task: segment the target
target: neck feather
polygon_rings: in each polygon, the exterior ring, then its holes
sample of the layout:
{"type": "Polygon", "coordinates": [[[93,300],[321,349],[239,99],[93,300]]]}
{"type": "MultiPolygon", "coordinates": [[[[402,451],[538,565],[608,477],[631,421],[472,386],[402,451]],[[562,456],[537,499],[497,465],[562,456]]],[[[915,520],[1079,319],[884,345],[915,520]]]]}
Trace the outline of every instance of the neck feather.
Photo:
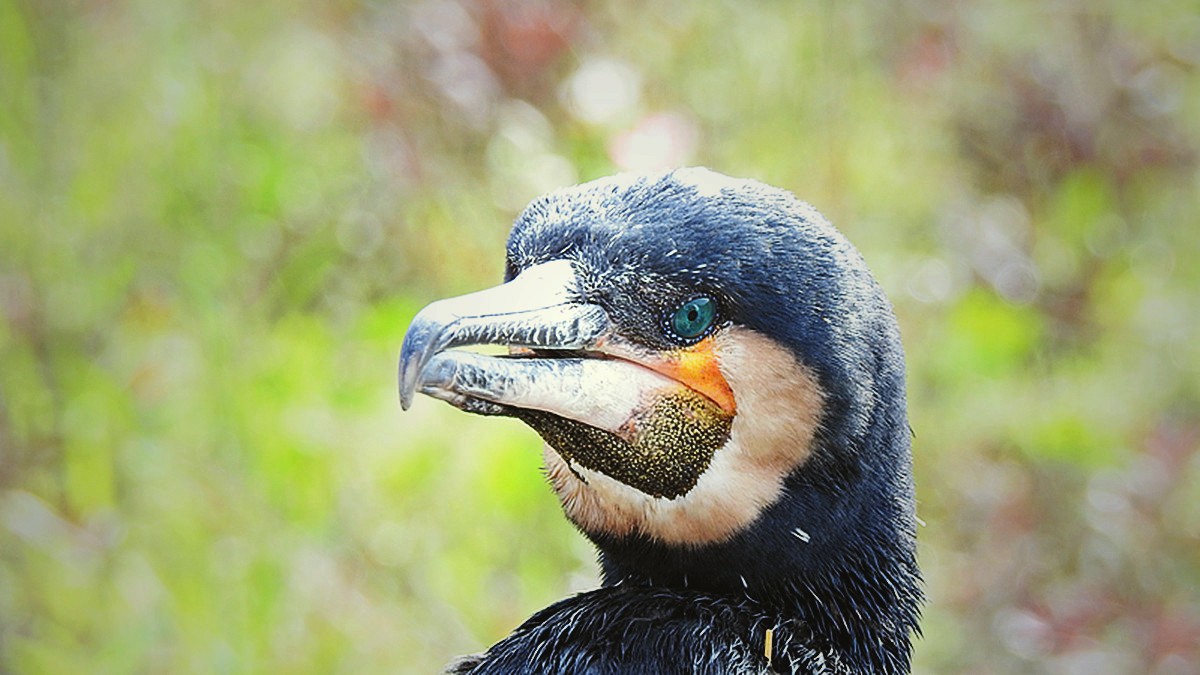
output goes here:
{"type": "Polygon", "coordinates": [[[832,464],[807,466],[789,477],[785,494],[750,526],[727,541],[700,547],[666,545],[638,535],[616,538],[592,537],[600,550],[605,586],[627,583],[719,595],[743,603],[779,622],[802,622],[817,648],[830,653],[857,672],[908,673],[912,633],[916,633],[923,596],[915,552],[915,521],[912,483],[905,435],[902,450],[881,466],[861,463],[851,476],[832,464]]]}

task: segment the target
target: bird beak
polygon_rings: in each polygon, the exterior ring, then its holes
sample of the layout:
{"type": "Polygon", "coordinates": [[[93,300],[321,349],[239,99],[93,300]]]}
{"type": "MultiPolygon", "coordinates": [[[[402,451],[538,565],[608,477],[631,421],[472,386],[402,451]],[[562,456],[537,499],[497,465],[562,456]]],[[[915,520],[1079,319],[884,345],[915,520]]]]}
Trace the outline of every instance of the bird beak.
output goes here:
{"type": "Polygon", "coordinates": [[[512,281],[497,287],[433,303],[414,318],[402,346],[399,367],[399,391],[402,408],[409,409],[417,391],[450,403],[466,411],[484,414],[513,414],[514,410],[540,410],[612,432],[626,439],[635,435],[639,420],[661,400],[685,391],[724,418],[733,415],[733,396],[719,370],[711,339],[687,348],[662,352],[641,347],[618,335],[603,307],[578,301],[575,276],[570,261],[559,260],[529,268],[512,281]],[[485,345],[507,346],[509,354],[489,355],[454,348],[485,345]]]}

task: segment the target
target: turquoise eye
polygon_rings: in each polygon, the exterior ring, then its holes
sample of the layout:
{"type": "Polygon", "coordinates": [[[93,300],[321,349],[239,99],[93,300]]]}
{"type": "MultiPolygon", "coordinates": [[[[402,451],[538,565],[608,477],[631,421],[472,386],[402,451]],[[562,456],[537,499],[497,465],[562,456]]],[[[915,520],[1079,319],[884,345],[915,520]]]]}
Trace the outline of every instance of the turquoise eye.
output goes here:
{"type": "Polygon", "coordinates": [[[678,337],[688,340],[702,336],[712,325],[716,317],[716,303],[708,297],[697,297],[685,303],[676,311],[671,320],[671,328],[678,337]]]}

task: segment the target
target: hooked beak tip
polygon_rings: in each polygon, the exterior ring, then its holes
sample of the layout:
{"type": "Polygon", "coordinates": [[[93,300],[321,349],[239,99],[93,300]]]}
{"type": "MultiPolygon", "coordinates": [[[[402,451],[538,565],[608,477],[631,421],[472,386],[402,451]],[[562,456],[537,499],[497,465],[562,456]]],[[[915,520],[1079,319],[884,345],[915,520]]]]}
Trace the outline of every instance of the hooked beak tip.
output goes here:
{"type": "Polygon", "coordinates": [[[398,391],[401,408],[406,411],[411,407],[414,398],[420,366],[419,359],[414,359],[412,353],[402,353],[398,368],[398,391]]]}
{"type": "Polygon", "coordinates": [[[427,363],[444,345],[447,327],[453,326],[453,320],[430,320],[428,307],[413,320],[401,347],[398,365],[398,392],[402,410],[408,410],[411,406],[418,388],[421,373],[427,363]]]}

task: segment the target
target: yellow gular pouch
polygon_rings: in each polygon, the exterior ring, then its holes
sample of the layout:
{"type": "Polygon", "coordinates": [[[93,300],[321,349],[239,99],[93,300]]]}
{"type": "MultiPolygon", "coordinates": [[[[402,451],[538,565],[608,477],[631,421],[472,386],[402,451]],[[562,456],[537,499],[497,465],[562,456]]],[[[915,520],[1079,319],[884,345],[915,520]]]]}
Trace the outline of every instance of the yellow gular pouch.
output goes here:
{"type": "Polygon", "coordinates": [[[714,454],[728,442],[734,415],[724,410],[710,399],[688,388],[681,387],[656,396],[653,401],[616,433],[536,410],[522,410],[516,415],[539,433],[550,446],[570,464],[574,463],[603,474],[653,497],[673,499],[687,494],[710,465],[714,454]]]}

